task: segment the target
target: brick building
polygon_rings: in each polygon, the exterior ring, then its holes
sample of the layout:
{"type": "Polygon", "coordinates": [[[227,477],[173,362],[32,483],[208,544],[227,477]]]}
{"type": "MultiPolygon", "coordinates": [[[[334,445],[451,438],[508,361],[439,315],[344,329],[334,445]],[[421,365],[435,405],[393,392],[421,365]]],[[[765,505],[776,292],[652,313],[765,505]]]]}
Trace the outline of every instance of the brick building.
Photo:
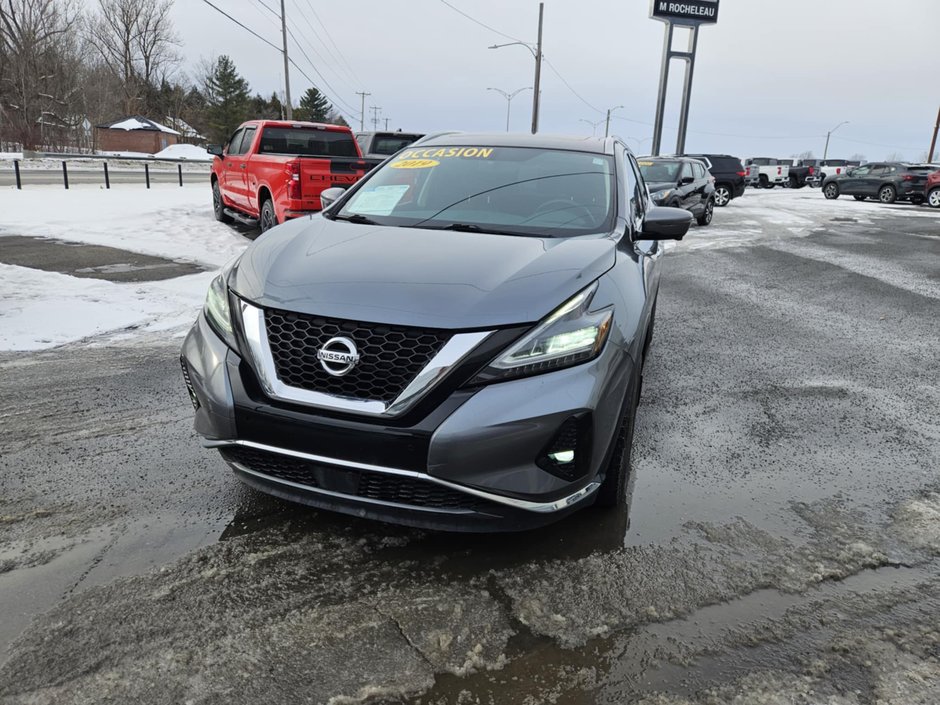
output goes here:
{"type": "Polygon", "coordinates": [[[180,142],[180,133],[166,126],[144,117],[137,115],[119,119],[112,122],[96,126],[95,130],[96,134],[97,150],[107,152],[138,152],[148,154],[153,154],[180,142]]]}

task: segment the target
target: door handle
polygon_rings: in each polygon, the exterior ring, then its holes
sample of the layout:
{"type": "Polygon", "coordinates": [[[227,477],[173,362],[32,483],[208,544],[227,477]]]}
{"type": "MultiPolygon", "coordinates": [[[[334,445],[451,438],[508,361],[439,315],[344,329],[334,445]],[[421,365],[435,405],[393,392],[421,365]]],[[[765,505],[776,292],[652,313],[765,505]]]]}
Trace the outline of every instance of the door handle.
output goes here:
{"type": "Polygon", "coordinates": [[[247,168],[247,164],[243,163],[240,166],[240,168],[244,170],[245,169],[247,168]]]}

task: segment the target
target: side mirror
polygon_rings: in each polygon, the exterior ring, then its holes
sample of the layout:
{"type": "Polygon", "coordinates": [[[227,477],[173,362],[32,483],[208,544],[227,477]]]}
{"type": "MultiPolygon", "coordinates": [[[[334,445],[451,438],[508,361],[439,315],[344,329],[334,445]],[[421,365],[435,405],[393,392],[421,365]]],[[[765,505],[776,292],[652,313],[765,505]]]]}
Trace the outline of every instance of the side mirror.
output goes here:
{"type": "Polygon", "coordinates": [[[678,185],[680,186],[690,184],[694,182],[694,177],[690,176],[686,176],[681,178],[678,185]]]}
{"type": "Polygon", "coordinates": [[[635,236],[634,240],[659,240],[668,239],[681,240],[689,230],[693,214],[683,209],[667,207],[654,207],[647,214],[644,220],[642,230],[635,236]]]}
{"type": "Polygon", "coordinates": [[[321,209],[325,210],[326,209],[344,195],[346,189],[339,187],[333,187],[323,190],[320,195],[321,209]]]}
{"type": "Polygon", "coordinates": [[[223,146],[218,144],[211,144],[206,147],[207,154],[208,153],[215,156],[222,157],[223,155],[223,146]]]}

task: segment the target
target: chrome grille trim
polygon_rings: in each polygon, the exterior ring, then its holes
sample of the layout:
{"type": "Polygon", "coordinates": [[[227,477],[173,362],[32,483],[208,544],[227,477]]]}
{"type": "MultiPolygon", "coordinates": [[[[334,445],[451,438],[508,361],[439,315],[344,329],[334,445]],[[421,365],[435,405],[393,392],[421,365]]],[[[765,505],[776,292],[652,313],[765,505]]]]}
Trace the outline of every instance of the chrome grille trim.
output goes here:
{"type": "Polygon", "coordinates": [[[390,403],[377,400],[358,400],[289,386],[278,378],[266,332],[263,309],[239,299],[239,311],[252,362],[262,387],[267,395],[278,400],[319,408],[356,413],[371,416],[396,416],[406,412],[432,389],[468,354],[495,331],[487,331],[455,334],[427,364],[410,384],[390,403]]]}
{"type": "MultiPolygon", "coordinates": [[[[204,447],[215,448],[236,445],[287,455],[324,464],[388,474],[435,483],[439,485],[499,504],[536,513],[550,513],[564,509],[594,493],[601,484],[596,481],[589,482],[586,486],[567,496],[551,502],[537,502],[509,497],[469,487],[418,472],[316,455],[244,440],[229,440],[225,441],[204,441],[204,447]]],[[[366,499],[353,495],[340,494],[252,472],[270,482],[279,482],[313,492],[332,494],[351,500],[366,501],[366,499]]],[[[375,500],[368,500],[369,502],[393,505],[375,500]]]]}

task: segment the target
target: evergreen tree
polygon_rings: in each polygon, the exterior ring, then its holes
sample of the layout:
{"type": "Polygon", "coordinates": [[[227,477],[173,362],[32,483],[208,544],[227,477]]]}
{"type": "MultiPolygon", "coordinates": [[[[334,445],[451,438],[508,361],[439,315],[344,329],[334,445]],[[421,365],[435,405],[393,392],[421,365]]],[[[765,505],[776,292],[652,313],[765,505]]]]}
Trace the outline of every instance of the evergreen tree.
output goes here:
{"type": "Polygon", "coordinates": [[[299,106],[294,112],[294,117],[301,120],[317,122],[326,122],[332,109],[332,107],[324,95],[314,87],[309,87],[300,100],[299,106]]]}
{"type": "Polygon", "coordinates": [[[248,116],[251,104],[248,82],[238,74],[233,61],[227,55],[222,55],[216,62],[205,82],[204,90],[207,106],[206,119],[209,136],[213,142],[223,143],[248,116]]]}

